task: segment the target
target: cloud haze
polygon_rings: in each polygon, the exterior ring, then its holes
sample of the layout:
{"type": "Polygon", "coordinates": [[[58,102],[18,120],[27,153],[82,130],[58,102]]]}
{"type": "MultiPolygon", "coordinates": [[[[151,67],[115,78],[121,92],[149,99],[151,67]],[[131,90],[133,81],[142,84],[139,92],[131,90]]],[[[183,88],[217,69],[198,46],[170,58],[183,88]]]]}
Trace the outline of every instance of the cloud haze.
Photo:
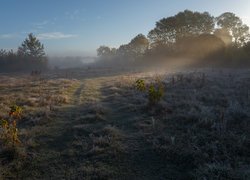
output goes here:
{"type": "Polygon", "coordinates": [[[45,40],[56,39],[60,39],[73,38],[78,36],[74,34],[65,34],[61,32],[50,32],[48,33],[42,33],[37,35],[38,39],[45,40]]]}
{"type": "Polygon", "coordinates": [[[15,34],[1,34],[0,37],[0,39],[8,39],[15,38],[18,36],[15,34]]]}

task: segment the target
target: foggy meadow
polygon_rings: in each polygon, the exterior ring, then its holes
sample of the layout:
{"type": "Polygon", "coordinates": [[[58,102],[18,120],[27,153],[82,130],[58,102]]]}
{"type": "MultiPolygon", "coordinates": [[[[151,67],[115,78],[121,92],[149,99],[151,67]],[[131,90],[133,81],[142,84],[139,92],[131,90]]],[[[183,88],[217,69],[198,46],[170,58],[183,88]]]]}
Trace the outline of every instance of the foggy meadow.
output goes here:
{"type": "Polygon", "coordinates": [[[34,32],[27,35],[14,50],[2,49],[0,55],[0,179],[186,179],[219,179],[250,179],[250,53],[249,28],[237,14],[229,12],[216,16],[208,12],[185,10],[157,20],[154,27],[145,34],[140,33],[126,43],[116,47],[100,44],[94,56],[64,55],[55,56],[46,54],[46,45],[34,32]]]}

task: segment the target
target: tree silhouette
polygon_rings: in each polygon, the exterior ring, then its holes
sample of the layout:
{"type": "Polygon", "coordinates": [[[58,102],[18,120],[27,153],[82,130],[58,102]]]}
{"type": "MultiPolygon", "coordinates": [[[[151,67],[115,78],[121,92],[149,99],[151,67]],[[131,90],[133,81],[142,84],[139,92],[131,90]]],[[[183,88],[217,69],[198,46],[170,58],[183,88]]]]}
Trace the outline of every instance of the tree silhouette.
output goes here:
{"type": "Polygon", "coordinates": [[[45,57],[44,46],[31,32],[18,49],[18,55],[23,56],[31,57],[40,59],[45,57]]]}
{"type": "Polygon", "coordinates": [[[233,38],[231,34],[229,33],[227,29],[223,28],[218,28],[220,29],[216,29],[214,32],[214,35],[219,38],[224,42],[226,46],[230,46],[232,44],[233,38]]]}
{"type": "Polygon", "coordinates": [[[243,46],[246,41],[248,40],[249,36],[249,27],[245,24],[243,24],[242,20],[237,16],[233,13],[229,12],[224,13],[215,19],[218,21],[217,22],[217,25],[225,30],[231,35],[232,35],[233,41],[236,46],[243,46]]]}
{"type": "Polygon", "coordinates": [[[100,46],[97,50],[97,55],[100,57],[107,58],[115,55],[116,53],[116,49],[115,48],[111,48],[107,46],[100,46]]]}
{"type": "Polygon", "coordinates": [[[138,34],[135,38],[133,38],[129,44],[132,54],[136,57],[139,57],[143,55],[149,47],[149,42],[147,38],[142,34],[138,34]]]}
{"type": "Polygon", "coordinates": [[[161,44],[169,44],[174,43],[183,38],[183,37],[198,36],[202,34],[208,34],[212,32],[214,28],[214,18],[207,12],[202,13],[189,11],[190,10],[186,10],[183,12],[181,12],[174,16],[162,19],[156,23],[156,27],[152,30],[150,31],[148,36],[152,44],[154,45],[154,43],[161,44]]]}
{"type": "Polygon", "coordinates": [[[147,60],[155,58],[162,59],[175,59],[173,57],[189,57],[203,60],[220,61],[219,64],[229,64],[230,60],[244,64],[246,63],[240,60],[244,60],[249,61],[250,53],[250,45],[249,27],[243,23],[241,19],[234,14],[229,12],[224,13],[216,18],[212,16],[207,12],[195,12],[188,10],[186,10],[173,16],[164,18],[156,22],[155,28],[150,31],[147,38],[143,34],[139,34],[135,37],[127,44],[123,44],[117,49],[112,49],[106,46],[101,46],[97,51],[98,56],[107,57],[102,59],[112,59],[116,60],[119,59],[128,62],[135,62],[136,59],[143,59],[147,60]],[[170,57],[172,58],[164,58],[166,57],[170,57]]]}

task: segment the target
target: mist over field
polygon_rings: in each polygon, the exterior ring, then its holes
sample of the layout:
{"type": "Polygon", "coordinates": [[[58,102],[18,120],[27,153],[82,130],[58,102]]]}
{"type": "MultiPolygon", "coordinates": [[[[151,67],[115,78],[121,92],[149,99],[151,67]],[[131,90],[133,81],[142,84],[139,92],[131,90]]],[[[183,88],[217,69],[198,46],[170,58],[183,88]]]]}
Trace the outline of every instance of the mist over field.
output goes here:
{"type": "Polygon", "coordinates": [[[160,0],[156,2],[150,0],[121,2],[110,0],[100,2],[94,1],[53,1],[45,0],[40,2],[11,0],[1,3],[0,14],[4,17],[0,31],[0,179],[71,179],[128,179],[227,180],[250,180],[250,13],[250,4],[245,0],[234,1],[230,0],[202,2],[196,0],[176,1],[160,0]]]}
{"type": "Polygon", "coordinates": [[[96,59],[95,57],[91,57],[71,56],[62,57],[64,56],[59,57],[53,56],[48,58],[48,67],[51,69],[62,69],[73,68],[77,68],[86,66],[86,64],[94,63],[96,59]]]}

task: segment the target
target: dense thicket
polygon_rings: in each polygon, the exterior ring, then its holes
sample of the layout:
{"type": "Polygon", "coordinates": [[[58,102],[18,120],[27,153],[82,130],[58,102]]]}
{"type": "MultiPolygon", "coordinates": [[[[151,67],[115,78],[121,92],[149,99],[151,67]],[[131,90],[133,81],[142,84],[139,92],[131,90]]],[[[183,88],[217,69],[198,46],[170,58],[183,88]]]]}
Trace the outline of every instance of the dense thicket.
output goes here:
{"type": "Polygon", "coordinates": [[[33,34],[29,34],[28,36],[21,45],[15,53],[13,50],[8,51],[6,50],[0,50],[0,72],[9,72],[28,71],[34,71],[32,70],[38,71],[47,69],[47,58],[44,51],[44,46],[40,42],[33,34]]]}
{"type": "Polygon", "coordinates": [[[233,13],[229,12],[224,13],[217,17],[214,17],[207,12],[195,12],[188,10],[186,10],[173,16],[161,19],[162,20],[157,21],[154,29],[150,30],[147,37],[141,34],[137,36],[129,43],[121,46],[117,49],[106,46],[102,46],[97,50],[99,58],[101,59],[117,61],[118,59],[122,59],[125,61],[134,62],[139,59],[156,59],[154,58],[171,59],[165,57],[185,57],[182,59],[189,58],[203,60],[198,62],[211,62],[219,64],[236,65],[243,65],[250,64],[250,54],[249,31],[249,27],[243,23],[241,19],[233,13]]]}

